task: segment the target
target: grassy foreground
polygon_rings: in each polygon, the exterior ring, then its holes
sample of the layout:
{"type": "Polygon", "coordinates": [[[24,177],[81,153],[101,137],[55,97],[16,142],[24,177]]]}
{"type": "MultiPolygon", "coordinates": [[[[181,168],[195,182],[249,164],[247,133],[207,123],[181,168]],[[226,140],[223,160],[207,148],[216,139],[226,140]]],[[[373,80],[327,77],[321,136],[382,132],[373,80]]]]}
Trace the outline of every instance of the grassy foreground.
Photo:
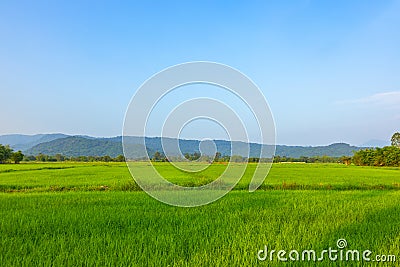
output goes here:
{"type": "MultiPolygon", "coordinates": [[[[0,219],[0,266],[7,266],[92,265],[169,266],[220,266],[283,265],[282,261],[257,260],[257,253],[266,245],[271,250],[314,250],[319,252],[330,247],[336,248],[336,241],[341,238],[346,239],[349,249],[372,250],[371,259],[378,255],[396,255],[400,261],[400,191],[398,187],[400,176],[400,169],[347,167],[342,165],[296,164],[278,164],[273,166],[262,190],[252,193],[242,190],[250,176],[250,169],[236,189],[223,198],[209,205],[195,208],[177,208],[160,203],[133,187],[128,170],[123,164],[70,164],[38,164],[0,165],[0,219]],[[307,188],[308,187],[319,190],[285,190],[307,188]]],[[[289,261],[285,265],[308,266],[312,265],[325,266],[374,266],[379,263],[331,261],[327,259],[321,262],[289,261]]],[[[160,165],[171,180],[176,179],[185,184],[191,178],[160,165]]],[[[195,181],[202,183],[225,166],[215,165],[195,181]]],[[[385,266],[396,266],[397,263],[378,264],[385,266]]]]}

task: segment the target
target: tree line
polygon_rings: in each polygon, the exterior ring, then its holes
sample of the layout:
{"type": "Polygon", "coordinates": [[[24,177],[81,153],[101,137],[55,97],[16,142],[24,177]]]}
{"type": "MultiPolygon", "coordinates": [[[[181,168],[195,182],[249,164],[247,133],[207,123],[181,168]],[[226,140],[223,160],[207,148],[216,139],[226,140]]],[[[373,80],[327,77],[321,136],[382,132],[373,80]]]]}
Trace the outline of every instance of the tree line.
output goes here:
{"type": "Polygon", "coordinates": [[[361,166],[400,166],[400,133],[396,132],[391,139],[391,146],[387,146],[382,148],[371,148],[362,150],[355,152],[352,158],[352,162],[356,165],[361,166]]]}
{"type": "MultiPolygon", "coordinates": [[[[180,157],[175,157],[173,156],[168,158],[162,153],[156,151],[152,157],[150,157],[151,161],[157,162],[180,161],[184,161],[185,159],[190,161],[209,162],[247,162],[251,163],[266,162],[270,162],[272,159],[265,158],[253,157],[249,157],[249,158],[238,155],[227,156],[227,155],[222,156],[220,152],[217,152],[214,157],[206,155],[202,155],[197,152],[191,154],[187,153],[184,154],[184,158],[180,157]]],[[[302,157],[298,158],[282,156],[275,156],[273,160],[274,163],[289,162],[319,163],[346,163],[352,157],[345,157],[347,156],[339,157],[322,156],[308,157],[302,157]]]]}
{"type": "Polygon", "coordinates": [[[156,151],[151,157],[150,155],[150,160],[154,162],[166,162],[173,161],[178,162],[187,160],[191,161],[210,162],[227,162],[229,161],[231,157],[229,156],[222,156],[220,152],[216,152],[216,153],[213,158],[213,156],[206,155],[202,155],[198,152],[190,153],[186,153],[182,156],[184,157],[176,156],[171,156],[167,157],[165,154],[158,151],[156,151]]]}
{"type": "Polygon", "coordinates": [[[388,147],[381,148],[367,149],[356,152],[352,159],[352,160],[355,165],[362,166],[400,166],[400,147],[390,146],[386,146],[388,147]]]}
{"type": "Polygon", "coordinates": [[[32,155],[26,156],[20,151],[14,152],[10,146],[0,144],[0,164],[9,163],[13,163],[17,164],[23,161],[28,162],[32,161],[39,162],[62,162],[66,161],[81,162],[125,162],[125,157],[121,154],[114,158],[107,155],[103,156],[88,156],[68,157],[61,154],[51,155],[39,154],[35,156],[32,155]]]}
{"type": "Polygon", "coordinates": [[[28,156],[24,157],[24,161],[50,162],[62,162],[66,161],[79,162],[124,162],[126,158],[122,155],[118,155],[117,157],[111,157],[107,155],[103,156],[86,156],[68,157],[61,154],[57,154],[53,156],[51,155],[39,154],[36,156],[28,156]]]}
{"type": "Polygon", "coordinates": [[[340,157],[322,156],[306,157],[304,156],[297,158],[282,156],[275,156],[274,159],[274,163],[290,162],[294,162],[315,163],[340,163],[349,165],[349,162],[351,162],[351,157],[345,156],[340,157]]]}

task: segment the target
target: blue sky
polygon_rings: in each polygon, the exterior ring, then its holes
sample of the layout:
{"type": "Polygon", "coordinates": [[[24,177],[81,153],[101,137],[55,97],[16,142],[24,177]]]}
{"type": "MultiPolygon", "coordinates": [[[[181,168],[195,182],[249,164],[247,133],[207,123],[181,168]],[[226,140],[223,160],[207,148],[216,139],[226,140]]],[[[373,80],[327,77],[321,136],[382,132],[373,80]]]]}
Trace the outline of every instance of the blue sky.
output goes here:
{"type": "MultiPolygon", "coordinates": [[[[275,119],[278,144],[321,145],[336,142],[345,142],[358,145],[372,139],[388,140],[393,133],[400,130],[400,1],[175,1],[131,1],[114,3],[98,1],[0,1],[0,90],[1,94],[0,117],[0,134],[19,133],[29,134],[57,132],[98,136],[110,136],[121,135],[125,110],[136,89],[150,76],[167,67],[184,62],[200,60],[220,62],[240,70],[252,79],[262,90],[268,101],[275,119]]],[[[213,135],[204,128],[193,126],[196,131],[186,131],[186,138],[213,135]]]]}

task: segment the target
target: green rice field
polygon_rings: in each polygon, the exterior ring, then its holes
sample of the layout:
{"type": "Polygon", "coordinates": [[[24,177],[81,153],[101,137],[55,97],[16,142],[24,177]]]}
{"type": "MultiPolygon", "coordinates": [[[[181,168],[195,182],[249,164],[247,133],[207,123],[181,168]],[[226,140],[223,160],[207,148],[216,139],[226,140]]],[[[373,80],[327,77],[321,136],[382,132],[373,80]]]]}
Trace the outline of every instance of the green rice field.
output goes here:
{"type": "MultiPolygon", "coordinates": [[[[348,166],[336,164],[273,164],[269,175],[260,189],[252,193],[247,192],[247,186],[256,165],[249,164],[243,178],[231,193],[221,199],[208,205],[194,208],[173,207],[159,202],[150,197],[135,184],[125,163],[30,163],[26,164],[0,164],[0,266],[213,266],[400,266],[400,168],[381,168],[348,166]],[[320,252],[329,248],[338,249],[337,243],[338,239],[346,239],[347,245],[343,250],[371,251],[370,261],[337,259],[333,261],[326,256],[319,261],[320,252]],[[276,254],[279,250],[292,251],[314,250],[317,254],[317,260],[296,260],[278,261],[276,254]],[[273,258],[259,259],[258,254],[266,248],[276,251],[273,258]],[[378,263],[378,257],[387,261],[378,263]]],[[[169,181],[186,186],[207,184],[227,167],[222,164],[213,164],[203,172],[194,174],[178,171],[166,163],[158,163],[154,165],[169,181]]],[[[148,163],[138,162],[136,168],[145,168],[148,163]]]]}

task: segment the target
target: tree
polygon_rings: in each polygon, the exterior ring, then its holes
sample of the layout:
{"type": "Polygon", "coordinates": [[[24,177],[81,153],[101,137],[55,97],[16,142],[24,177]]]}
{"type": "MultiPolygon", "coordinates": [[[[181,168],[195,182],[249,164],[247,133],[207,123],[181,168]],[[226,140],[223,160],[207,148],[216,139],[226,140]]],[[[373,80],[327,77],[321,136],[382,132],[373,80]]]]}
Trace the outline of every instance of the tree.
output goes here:
{"type": "Polygon", "coordinates": [[[157,151],[154,153],[153,160],[156,161],[160,161],[162,156],[161,157],[161,153],[157,151]]]}
{"type": "Polygon", "coordinates": [[[191,160],[198,160],[201,156],[201,154],[197,152],[196,151],[193,155],[191,160]]]}
{"type": "Polygon", "coordinates": [[[25,156],[23,160],[26,161],[35,161],[36,159],[36,157],[32,155],[28,155],[30,156],[25,156]]]}
{"type": "Polygon", "coordinates": [[[125,157],[122,155],[118,155],[115,159],[115,161],[120,162],[124,162],[125,161],[125,157]]]}
{"type": "Polygon", "coordinates": [[[55,157],[56,161],[60,162],[65,161],[65,157],[61,154],[57,154],[53,157],[55,157]]]}
{"type": "Polygon", "coordinates": [[[41,153],[37,155],[36,158],[37,161],[45,162],[47,157],[47,156],[41,153]]]}
{"type": "Polygon", "coordinates": [[[397,133],[394,133],[391,139],[391,145],[393,146],[400,147],[400,134],[399,132],[395,132],[397,133]]]}
{"type": "Polygon", "coordinates": [[[12,161],[14,161],[15,164],[17,164],[19,163],[23,160],[24,156],[21,151],[17,151],[17,152],[12,153],[11,157],[10,157],[12,161]]]}
{"type": "Polygon", "coordinates": [[[246,160],[247,159],[239,155],[232,155],[230,159],[231,162],[245,162],[246,160]]]}
{"type": "Polygon", "coordinates": [[[216,152],[214,159],[215,162],[218,162],[219,161],[221,157],[221,153],[220,152],[216,152]]]}
{"type": "MultiPolygon", "coordinates": [[[[109,162],[113,160],[112,159],[109,155],[104,155],[106,156],[103,156],[101,160],[105,162],[109,162]]],[[[88,161],[87,159],[86,161],[88,161]]]]}
{"type": "Polygon", "coordinates": [[[340,162],[348,166],[349,165],[351,164],[352,160],[352,158],[347,156],[343,156],[339,159],[339,163],[340,162]]]}
{"type": "Polygon", "coordinates": [[[4,146],[0,144],[0,163],[4,163],[11,158],[12,153],[13,151],[8,145],[4,146]]]}

